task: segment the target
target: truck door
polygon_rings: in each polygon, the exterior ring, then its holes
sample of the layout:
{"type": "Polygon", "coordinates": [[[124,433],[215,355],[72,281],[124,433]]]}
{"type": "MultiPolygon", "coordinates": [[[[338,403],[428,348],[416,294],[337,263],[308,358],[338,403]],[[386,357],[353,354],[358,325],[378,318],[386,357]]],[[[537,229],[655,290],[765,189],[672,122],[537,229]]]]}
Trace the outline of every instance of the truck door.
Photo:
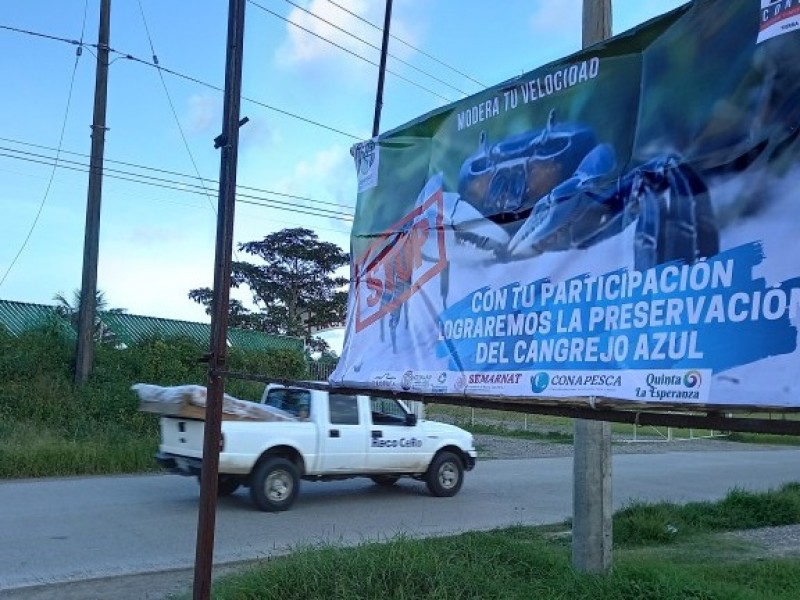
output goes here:
{"type": "Polygon", "coordinates": [[[360,417],[357,397],[353,395],[331,393],[328,397],[328,405],[329,413],[327,423],[321,423],[320,433],[321,437],[321,467],[324,472],[363,472],[365,465],[365,455],[367,440],[366,425],[360,417]]]}
{"type": "Polygon", "coordinates": [[[405,407],[394,399],[370,397],[370,436],[367,463],[370,471],[387,470],[401,472],[419,472],[424,470],[430,458],[430,449],[425,447],[431,443],[422,435],[420,426],[416,424],[416,419],[409,420],[405,407]]]}

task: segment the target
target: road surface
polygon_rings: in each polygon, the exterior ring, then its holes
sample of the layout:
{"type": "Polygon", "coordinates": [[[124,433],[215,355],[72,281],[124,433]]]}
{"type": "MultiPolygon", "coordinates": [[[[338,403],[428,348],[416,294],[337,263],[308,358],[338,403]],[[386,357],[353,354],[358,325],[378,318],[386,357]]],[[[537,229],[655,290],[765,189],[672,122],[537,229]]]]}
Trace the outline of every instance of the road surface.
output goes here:
{"type": "MultiPolygon", "coordinates": [[[[388,490],[361,479],[327,483],[303,483],[300,495],[291,511],[275,514],[256,512],[245,488],[218,503],[214,564],[234,563],[287,552],[298,546],[323,543],[352,544],[365,541],[390,539],[400,533],[413,536],[437,535],[523,524],[530,525],[560,522],[571,516],[572,488],[572,458],[485,460],[467,475],[463,490],[454,498],[431,498],[422,482],[407,480],[388,490]]],[[[198,486],[194,480],[169,474],[14,481],[0,482],[0,597],[24,597],[11,591],[30,586],[193,567],[197,522],[198,486]]],[[[662,500],[680,502],[720,499],[732,487],[761,491],[800,479],[800,449],[617,455],[613,458],[614,505],[616,509],[634,500],[662,500]]]]}

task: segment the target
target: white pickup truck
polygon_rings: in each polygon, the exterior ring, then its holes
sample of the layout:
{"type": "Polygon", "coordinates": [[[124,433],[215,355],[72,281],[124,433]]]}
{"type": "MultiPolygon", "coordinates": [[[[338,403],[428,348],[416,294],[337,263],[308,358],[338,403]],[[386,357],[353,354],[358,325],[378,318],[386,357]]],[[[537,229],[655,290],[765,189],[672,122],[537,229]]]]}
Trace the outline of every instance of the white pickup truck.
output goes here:
{"type": "MultiPolygon", "coordinates": [[[[218,495],[230,495],[241,485],[249,486],[252,500],[259,509],[274,512],[288,509],[296,499],[301,479],[313,481],[368,477],[379,485],[392,485],[403,476],[425,481],[432,495],[442,497],[454,496],[462,486],[464,473],[475,466],[476,452],[472,435],[463,429],[447,424],[419,419],[399,400],[336,393],[270,384],[266,387],[261,402],[286,415],[285,421],[263,421],[223,416],[218,488],[218,495]]],[[[161,416],[161,440],[157,460],[162,467],[174,472],[198,477],[201,471],[204,424],[202,411],[194,416],[161,416]]]]}

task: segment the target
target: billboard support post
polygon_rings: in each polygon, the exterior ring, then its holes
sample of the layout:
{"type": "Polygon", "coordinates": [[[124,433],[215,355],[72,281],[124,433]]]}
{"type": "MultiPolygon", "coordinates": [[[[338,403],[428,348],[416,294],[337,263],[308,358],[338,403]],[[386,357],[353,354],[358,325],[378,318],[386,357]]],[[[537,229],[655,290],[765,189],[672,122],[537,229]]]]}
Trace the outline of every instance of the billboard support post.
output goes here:
{"type": "MultiPolygon", "coordinates": [[[[577,571],[588,573],[607,573],[612,567],[612,488],[611,429],[610,422],[576,419],[574,423],[573,503],[572,564],[577,571]]],[[[582,46],[586,48],[611,36],[611,0],[583,0],[582,31],[582,46]]]]}

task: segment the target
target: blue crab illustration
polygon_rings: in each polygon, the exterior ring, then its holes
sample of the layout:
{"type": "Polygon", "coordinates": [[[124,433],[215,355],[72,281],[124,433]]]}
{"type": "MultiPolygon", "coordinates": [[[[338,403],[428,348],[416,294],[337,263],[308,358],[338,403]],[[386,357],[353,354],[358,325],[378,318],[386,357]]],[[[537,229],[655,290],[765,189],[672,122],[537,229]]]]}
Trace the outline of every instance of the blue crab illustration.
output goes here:
{"type": "MultiPolygon", "coordinates": [[[[719,234],[708,189],[700,174],[677,154],[665,153],[614,176],[616,159],[611,145],[597,141],[594,131],[588,126],[569,123],[557,124],[552,110],[545,128],[508,137],[491,145],[485,133],[481,133],[477,151],[464,161],[459,172],[457,193],[444,193],[445,223],[450,244],[470,245],[469,254],[485,264],[523,260],[545,253],[588,248],[620,233],[630,226],[635,226],[634,249],[634,268],[643,271],[662,263],[675,260],[691,263],[719,252],[719,234]]],[[[403,306],[398,306],[388,319],[392,346],[396,352],[396,331],[403,306]]],[[[446,308],[450,286],[448,265],[439,278],[442,305],[446,308]]]]}
{"type": "Polygon", "coordinates": [[[611,145],[597,142],[592,129],[579,124],[556,124],[552,110],[544,129],[510,137],[490,146],[482,132],[478,150],[463,163],[459,175],[460,218],[454,218],[452,225],[458,238],[493,252],[497,261],[506,262],[527,258],[548,252],[588,248],[621,232],[635,222],[636,230],[634,252],[636,270],[644,270],[670,260],[683,260],[691,263],[719,252],[719,236],[707,187],[698,173],[677,154],[663,154],[614,177],[615,157],[611,145]]]}

